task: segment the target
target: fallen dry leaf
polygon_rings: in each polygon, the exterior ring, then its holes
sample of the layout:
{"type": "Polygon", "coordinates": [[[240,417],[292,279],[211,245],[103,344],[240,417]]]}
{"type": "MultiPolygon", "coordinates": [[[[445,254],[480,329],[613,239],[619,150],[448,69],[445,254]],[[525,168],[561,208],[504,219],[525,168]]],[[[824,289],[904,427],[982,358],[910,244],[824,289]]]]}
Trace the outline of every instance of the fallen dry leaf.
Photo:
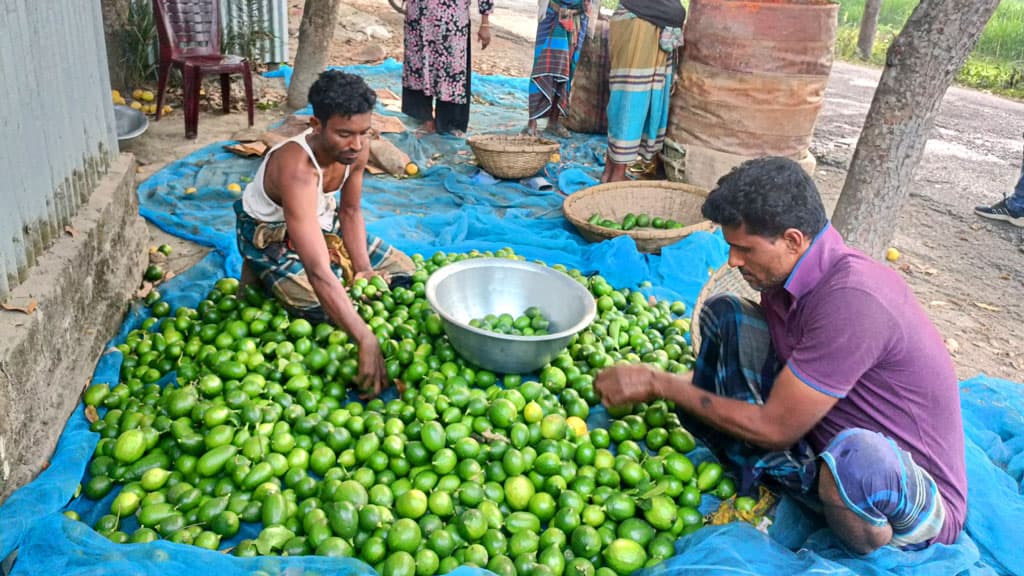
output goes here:
{"type": "Polygon", "coordinates": [[[960,347],[959,343],[953,338],[948,338],[945,343],[948,350],[950,354],[955,356],[958,352],[960,347]]]}
{"type": "Polygon", "coordinates": [[[142,286],[135,292],[135,297],[141,299],[147,296],[153,291],[154,287],[153,283],[147,281],[143,281],[142,286]]]}
{"type": "Polygon", "coordinates": [[[86,406],[84,411],[86,419],[90,422],[90,424],[94,423],[100,419],[96,409],[94,406],[86,406]]]}
{"type": "Polygon", "coordinates": [[[79,234],[78,233],[77,229],[72,226],[68,225],[64,225],[64,232],[71,236],[71,237],[75,237],[79,234]]]}
{"type": "Polygon", "coordinates": [[[28,315],[30,315],[34,313],[38,306],[36,300],[32,299],[26,306],[22,307],[4,303],[0,304],[0,308],[7,311],[18,312],[28,315]]]}
{"type": "Polygon", "coordinates": [[[948,302],[939,300],[934,300],[927,303],[931,307],[943,307],[952,305],[948,302]]]}
{"type": "Polygon", "coordinates": [[[480,436],[483,440],[487,442],[499,441],[504,442],[509,442],[509,439],[505,436],[501,434],[495,433],[491,431],[483,431],[480,436]]]}
{"type": "Polygon", "coordinates": [[[1002,311],[1002,308],[981,302],[974,302],[975,306],[984,310],[994,312],[998,312],[1002,311]]]}
{"type": "Polygon", "coordinates": [[[177,274],[172,271],[166,271],[164,275],[161,281],[163,281],[161,282],[167,281],[175,277],[176,275],[177,274]]]}

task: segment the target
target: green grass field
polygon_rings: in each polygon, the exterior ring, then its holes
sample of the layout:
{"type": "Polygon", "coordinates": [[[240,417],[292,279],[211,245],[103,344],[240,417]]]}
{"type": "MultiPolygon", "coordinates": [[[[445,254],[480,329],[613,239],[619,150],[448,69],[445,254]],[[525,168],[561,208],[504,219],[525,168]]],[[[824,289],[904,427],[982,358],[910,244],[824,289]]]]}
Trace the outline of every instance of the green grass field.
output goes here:
{"type": "MultiPolygon", "coordinates": [[[[958,74],[957,82],[962,85],[1018,98],[1024,98],[1024,0],[1003,0],[985,29],[971,56],[958,74]]],[[[917,4],[917,0],[883,0],[879,18],[878,34],[870,62],[882,66],[889,45],[906,21],[917,4]]],[[[840,0],[839,28],[836,45],[836,55],[841,59],[857,62],[856,45],[864,0],[840,0]]]]}

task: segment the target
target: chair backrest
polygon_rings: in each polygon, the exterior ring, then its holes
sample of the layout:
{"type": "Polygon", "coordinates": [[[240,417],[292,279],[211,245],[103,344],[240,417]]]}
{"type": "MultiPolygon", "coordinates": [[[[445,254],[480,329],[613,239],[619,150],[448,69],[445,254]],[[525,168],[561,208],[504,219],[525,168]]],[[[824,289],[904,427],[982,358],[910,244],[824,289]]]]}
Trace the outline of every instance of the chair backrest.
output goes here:
{"type": "Polygon", "coordinates": [[[166,59],[178,57],[201,56],[217,56],[221,55],[220,38],[220,9],[218,0],[153,0],[154,18],[159,37],[161,58],[166,59]]]}

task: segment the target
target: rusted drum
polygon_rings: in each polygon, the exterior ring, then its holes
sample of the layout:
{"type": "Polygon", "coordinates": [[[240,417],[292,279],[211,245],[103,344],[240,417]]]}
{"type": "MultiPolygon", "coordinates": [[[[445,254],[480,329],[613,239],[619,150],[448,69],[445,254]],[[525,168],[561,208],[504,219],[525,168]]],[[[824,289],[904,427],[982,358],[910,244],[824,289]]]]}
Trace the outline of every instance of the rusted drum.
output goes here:
{"type": "Polygon", "coordinates": [[[719,176],[747,158],[774,155],[791,157],[812,172],[815,164],[808,151],[832,66],[839,5],[825,0],[692,0],[685,30],[686,43],[678,69],[678,85],[672,99],[663,157],[668,177],[702,187],[713,187],[719,176]]]}

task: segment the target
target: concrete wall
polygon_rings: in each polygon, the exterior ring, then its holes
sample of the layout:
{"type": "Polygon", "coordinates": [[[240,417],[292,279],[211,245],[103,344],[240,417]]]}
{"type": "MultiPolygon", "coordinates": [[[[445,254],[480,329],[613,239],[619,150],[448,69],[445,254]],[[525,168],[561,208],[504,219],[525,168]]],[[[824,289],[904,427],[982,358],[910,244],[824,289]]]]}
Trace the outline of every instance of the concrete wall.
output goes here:
{"type": "Polygon", "coordinates": [[[65,228],[106,172],[118,149],[99,2],[88,0],[37,1],[33,0],[5,0],[0,8],[0,108],[0,173],[4,179],[0,195],[0,301],[26,277],[30,269],[53,242],[65,234],[65,228]]]}
{"type": "Polygon", "coordinates": [[[117,332],[127,308],[127,302],[139,282],[145,265],[148,233],[138,213],[138,203],[134,188],[135,165],[133,157],[124,153],[113,160],[106,174],[70,223],[76,235],[65,234],[39,256],[22,283],[11,291],[8,301],[23,305],[33,301],[38,304],[32,314],[0,311],[0,502],[46,466],[57,440],[84,387],[89,383],[95,364],[107,341],[117,332]]]}

